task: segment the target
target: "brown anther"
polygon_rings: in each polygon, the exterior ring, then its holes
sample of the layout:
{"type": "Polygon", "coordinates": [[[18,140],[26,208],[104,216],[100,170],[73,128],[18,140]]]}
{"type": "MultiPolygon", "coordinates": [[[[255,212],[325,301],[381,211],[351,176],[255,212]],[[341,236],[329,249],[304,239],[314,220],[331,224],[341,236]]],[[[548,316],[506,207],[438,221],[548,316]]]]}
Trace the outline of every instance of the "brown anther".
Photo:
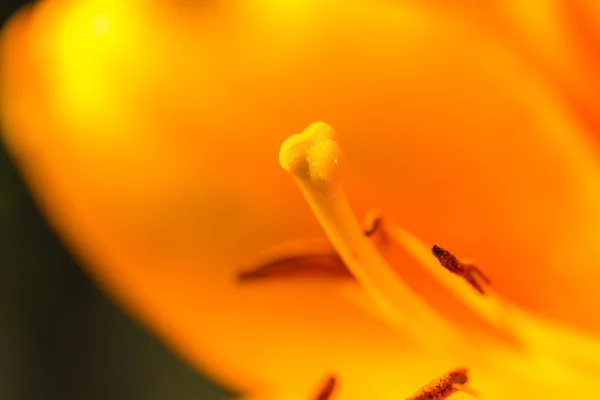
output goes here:
{"type": "Polygon", "coordinates": [[[365,236],[369,237],[373,235],[378,229],[381,222],[381,218],[377,217],[379,218],[375,218],[371,223],[370,227],[364,231],[365,236]]]}
{"type": "Polygon", "coordinates": [[[340,258],[337,254],[333,253],[311,254],[301,254],[293,256],[287,256],[273,260],[241,272],[237,276],[238,281],[243,283],[257,281],[276,279],[307,277],[324,277],[349,279],[354,278],[340,258]]]}
{"type": "Polygon", "coordinates": [[[319,392],[314,400],[328,400],[332,399],[333,394],[337,386],[337,380],[335,376],[331,375],[327,377],[327,378],[319,392]]]}
{"type": "Polygon", "coordinates": [[[452,273],[460,276],[468,282],[475,290],[484,295],[485,291],[480,282],[482,281],[487,285],[491,285],[489,280],[475,265],[460,262],[455,256],[448,251],[436,245],[432,246],[432,253],[438,260],[442,266],[452,273]]]}
{"type": "Polygon", "coordinates": [[[469,379],[467,369],[463,368],[457,368],[434,380],[422,388],[406,400],[444,400],[459,391],[464,391],[474,395],[476,392],[465,386],[469,379]]]}

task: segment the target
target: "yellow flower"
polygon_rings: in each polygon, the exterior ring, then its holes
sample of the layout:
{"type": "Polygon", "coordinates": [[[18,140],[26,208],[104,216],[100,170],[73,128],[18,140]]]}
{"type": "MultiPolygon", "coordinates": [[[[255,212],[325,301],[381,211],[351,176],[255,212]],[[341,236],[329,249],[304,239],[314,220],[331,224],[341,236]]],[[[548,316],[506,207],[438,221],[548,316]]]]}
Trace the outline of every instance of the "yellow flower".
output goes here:
{"type": "Polygon", "coordinates": [[[101,286],[190,362],[230,386],[261,399],[310,400],[327,374],[339,376],[338,400],[406,398],[431,379],[462,365],[469,369],[472,387],[488,399],[593,398],[598,395],[600,344],[594,335],[600,331],[599,284],[600,170],[591,133],[595,125],[593,56],[584,51],[574,53],[588,63],[571,58],[571,50],[550,40],[563,38],[555,9],[536,1],[523,14],[518,1],[499,8],[454,3],[452,7],[377,0],[262,0],[197,2],[157,0],[46,0],[15,15],[2,34],[0,93],[3,137],[50,221],[101,286]],[[308,128],[309,147],[282,147],[282,164],[292,171],[316,142],[327,160],[344,158],[349,168],[343,179],[334,164],[309,163],[326,185],[311,189],[298,178],[302,191],[278,164],[279,145],[314,121],[326,121],[339,133],[334,142],[319,142],[308,128]],[[239,275],[287,254],[331,257],[335,273],[240,282],[239,275]],[[495,291],[483,296],[438,266],[427,248],[435,243],[474,260],[491,280],[495,291]],[[387,244],[363,237],[359,220],[373,207],[380,209],[387,244]],[[324,236],[319,221],[337,252],[300,240],[324,236]],[[531,27],[511,17],[538,15],[531,27]],[[338,254],[357,280],[340,272],[338,254]],[[328,186],[344,179],[344,194],[328,186]]]}

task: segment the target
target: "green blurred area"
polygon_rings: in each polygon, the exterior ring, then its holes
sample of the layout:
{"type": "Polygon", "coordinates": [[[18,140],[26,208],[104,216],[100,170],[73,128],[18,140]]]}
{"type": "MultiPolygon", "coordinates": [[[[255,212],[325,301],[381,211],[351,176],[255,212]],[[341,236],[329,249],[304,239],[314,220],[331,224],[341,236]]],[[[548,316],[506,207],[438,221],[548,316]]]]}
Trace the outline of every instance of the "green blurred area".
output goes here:
{"type": "Polygon", "coordinates": [[[0,145],[0,400],[136,399],[155,400],[212,400],[228,398],[227,393],[190,369],[106,298],[81,270],[53,234],[39,213],[4,149],[0,145]]]}
{"type": "MultiPolygon", "coordinates": [[[[0,400],[98,400],[102,399],[187,400],[213,400],[229,398],[229,394],[185,365],[127,315],[107,299],[80,269],[48,226],[36,207],[0,141],[0,400]]],[[[2,23],[24,1],[2,1],[1,10],[2,23]]]]}

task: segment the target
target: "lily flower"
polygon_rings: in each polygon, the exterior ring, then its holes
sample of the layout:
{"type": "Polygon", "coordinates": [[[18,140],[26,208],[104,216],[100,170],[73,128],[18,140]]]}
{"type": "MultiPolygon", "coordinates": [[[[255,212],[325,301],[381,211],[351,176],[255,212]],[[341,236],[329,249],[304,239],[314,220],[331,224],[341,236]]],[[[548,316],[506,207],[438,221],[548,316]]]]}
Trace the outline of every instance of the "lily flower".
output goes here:
{"type": "Polygon", "coordinates": [[[426,2],[370,0],[254,0],[197,2],[157,0],[45,0],[19,11],[3,29],[0,53],[0,106],[3,139],[43,212],[91,276],[119,303],[192,365],[250,399],[337,400],[465,397],[476,392],[487,399],[592,398],[600,395],[600,317],[597,287],[600,282],[600,167],[596,148],[594,55],[585,51],[594,37],[591,32],[562,36],[559,13],[540,13],[529,31],[529,17],[550,6],[531,1],[525,15],[523,1],[495,7],[485,2],[426,2]],[[582,44],[561,52],[553,39],[582,44]]]}

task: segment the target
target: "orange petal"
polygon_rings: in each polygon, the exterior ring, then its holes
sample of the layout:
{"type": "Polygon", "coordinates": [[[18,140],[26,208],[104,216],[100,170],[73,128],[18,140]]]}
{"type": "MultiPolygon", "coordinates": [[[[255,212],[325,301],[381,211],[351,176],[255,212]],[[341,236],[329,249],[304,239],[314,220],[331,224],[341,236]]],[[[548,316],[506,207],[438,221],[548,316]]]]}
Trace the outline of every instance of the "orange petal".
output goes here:
{"type": "Polygon", "coordinates": [[[286,284],[241,290],[234,280],[239,268],[263,248],[285,240],[320,232],[292,182],[277,164],[277,148],[284,138],[315,120],[326,120],[337,128],[354,171],[349,190],[360,212],[377,203],[391,217],[433,242],[445,243],[459,254],[476,258],[502,292],[528,306],[585,326],[600,327],[600,316],[588,310],[600,302],[593,290],[600,279],[594,267],[600,256],[593,239],[597,236],[600,174],[583,132],[561,105],[558,97],[508,52],[446,18],[416,7],[383,3],[299,1],[288,7],[279,2],[242,2],[228,9],[182,11],[159,2],[141,1],[45,1],[30,12],[22,12],[5,29],[2,45],[2,113],[7,143],[50,219],[98,281],[190,360],[237,387],[258,389],[274,382],[306,399],[313,385],[333,367],[351,382],[345,390],[358,396],[412,392],[418,384],[455,366],[456,354],[426,355],[397,333],[335,295],[340,283],[286,284]],[[396,378],[399,367],[404,370],[401,383],[396,378]],[[199,25],[190,14],[207,22],[199,25]]]}

